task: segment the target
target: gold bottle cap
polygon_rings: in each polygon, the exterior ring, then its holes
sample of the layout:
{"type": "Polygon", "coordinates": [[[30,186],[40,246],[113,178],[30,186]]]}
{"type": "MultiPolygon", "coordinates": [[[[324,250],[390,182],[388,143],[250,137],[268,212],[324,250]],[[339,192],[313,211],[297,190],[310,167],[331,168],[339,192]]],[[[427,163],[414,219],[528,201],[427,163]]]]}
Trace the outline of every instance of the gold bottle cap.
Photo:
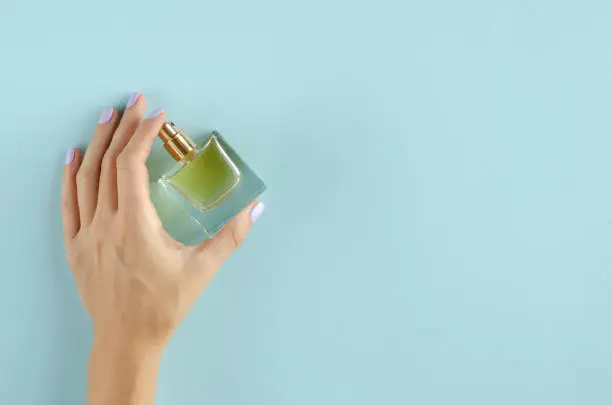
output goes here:
{"type": "Polygon", "coordinates": [[[167,122],[162,125],[158,135],[163,142],[166,150],[172,155],[175,160],[180,161],[190,157],[195,153],[196,146],[186,134],[181,130],[176,128],[175,122],[167,122]]]}

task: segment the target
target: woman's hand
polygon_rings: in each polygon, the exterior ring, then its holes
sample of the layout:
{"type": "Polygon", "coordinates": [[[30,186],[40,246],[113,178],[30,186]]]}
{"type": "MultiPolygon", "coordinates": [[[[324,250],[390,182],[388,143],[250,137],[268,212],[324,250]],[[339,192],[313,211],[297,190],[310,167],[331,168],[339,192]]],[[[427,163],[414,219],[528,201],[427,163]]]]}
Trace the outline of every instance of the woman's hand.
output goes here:
{"type": "Polygon", "coordinates": [[[165,116],[162,110],[155,110],[143,121],[146,104],[144,97],[136,93],[131,98],[121,120],[117,111],[110,107],[103,112],[84,158],[75,148],[68,151],[64,173],[62,204],[63,223],[68,262],[73,272],[83,305],[92,317],[94,328],[94,346],[90,361],[88,403],[138,404],[152,402],[157,365],[163,349],[174,331],[223,263],[245,239],[252,222],[262,213],[262,203],[253,203],[226,226],[217,236],[196,247],[187,247],[173,240],[164,230],[149,196],[149,179],[145,163],[165,116]],[[131,385],[124,382],[126,370],[132,370],[135,378],[131,385]],[[142,368],[155,369],[154,375],[144,379],[142,368]],[[128,385],[115,390],[113,384],[128,385]]]}

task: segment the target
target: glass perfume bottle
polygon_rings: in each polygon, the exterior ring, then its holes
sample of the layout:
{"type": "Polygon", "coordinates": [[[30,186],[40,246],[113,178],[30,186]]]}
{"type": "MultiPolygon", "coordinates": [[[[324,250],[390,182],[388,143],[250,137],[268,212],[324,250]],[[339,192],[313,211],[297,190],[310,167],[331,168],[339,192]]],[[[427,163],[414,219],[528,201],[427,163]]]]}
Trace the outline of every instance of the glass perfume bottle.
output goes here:
{"type": "Polygon", "coordinates": [[[181,130],[172,122],[166,122],[158,134],[165,148],[177,163],[174,167],[159,179],[161,185],[166,191],[175,196],[178,207],[186,212],[191,219],[198,224],[203,231],[205,237],[211,237],[221,229],[225,224],[265,190],[265,186],[263,182],[228,144],[219,133],[213,132],[198,146],[181,130]]]}

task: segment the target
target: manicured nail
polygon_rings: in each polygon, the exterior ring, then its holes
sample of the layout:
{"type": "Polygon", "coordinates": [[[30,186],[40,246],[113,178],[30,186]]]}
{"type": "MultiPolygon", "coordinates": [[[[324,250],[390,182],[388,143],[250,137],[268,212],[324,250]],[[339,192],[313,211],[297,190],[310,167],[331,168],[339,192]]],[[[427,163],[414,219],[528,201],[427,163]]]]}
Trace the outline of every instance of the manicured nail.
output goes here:
{"type": "Polygon", "coordinates": [[[263,202],[258,202],[252,209],[250,215],[250,216],[252,223],[254,223],[260,218],[263,213],[265,206],[263,202]]]}
{"type": "Polygon", "coordinates": [[[154,110],[147,116],[147,119],[151,119],[156,117],[163,113],[164,112],[163,109],[159,108],[158,108],[154,110]]]}
{"type": "Polygon", "coordinates": [[[135,92],[129,97],[126,107],[127,108],[129,108],[136,104],[137,100],[138,101],[140,94],[141,93],[135,92]]]}
{"type": "Polygon", "coordinates": [[[98,123],[101,124],[107,123],[112,117],[113,116],[114,108],[112,107],[106,107],[108,108],[104,109],[100,116],[98,123]]]}
{"type": "Polygon", "coordinates": [[[75,149],[76,148],[72,147],[67,150],[67,151],[65,159],[65,164],[68,165],[74,160],[75,154],[75,149]]]}

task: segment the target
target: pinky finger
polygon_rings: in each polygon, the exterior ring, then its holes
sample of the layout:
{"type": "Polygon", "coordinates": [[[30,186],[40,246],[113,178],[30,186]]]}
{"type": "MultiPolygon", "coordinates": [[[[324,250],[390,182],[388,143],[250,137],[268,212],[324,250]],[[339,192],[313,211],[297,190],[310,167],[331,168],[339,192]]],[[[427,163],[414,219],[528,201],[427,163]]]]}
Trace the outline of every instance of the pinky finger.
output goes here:
{"type": "Polygon", "coordinates": [[[75,148],[71,148],[67,151],[63,176],[61,204],[64,236],[66,241],[72,240],[76,235],[80,228],[80,219],[77,195],[76,175],[80,166],[82,161],[82,157],[79,151],[75,148]]]}

